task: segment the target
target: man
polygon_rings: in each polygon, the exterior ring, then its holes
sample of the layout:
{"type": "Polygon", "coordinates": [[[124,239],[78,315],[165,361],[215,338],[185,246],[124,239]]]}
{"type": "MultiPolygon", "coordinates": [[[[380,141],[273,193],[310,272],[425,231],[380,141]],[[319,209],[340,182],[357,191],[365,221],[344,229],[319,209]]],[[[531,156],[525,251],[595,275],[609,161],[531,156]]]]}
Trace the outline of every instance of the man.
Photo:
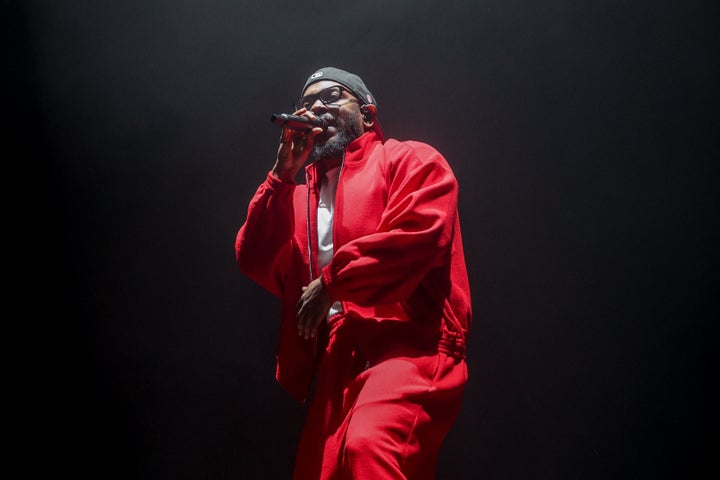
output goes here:
{"type": "Polygon", "coordinates": [[[458,183],[444,157],[429,145],[413,141],[386,140],[377,120],[377,102],[359,76],[331,66],[314,72],[306,82],[293,114],[324,121],[327,128],[283,129],[274,166],[254,196],[236,240],[236,258],[241,271],[282,300],[282,307],[276,371],[277,381],[301,402],[311,399],[297,453],[294,479],[433,479],[439,446],[457,417],[467,377],[465,347],[471,321],[471,302],[457,211],[458,183]],[[295,184],[295,177],[305,165],[306,184],[295,184]],[[313,375],[317,380],[310,396],[313,375]]]}

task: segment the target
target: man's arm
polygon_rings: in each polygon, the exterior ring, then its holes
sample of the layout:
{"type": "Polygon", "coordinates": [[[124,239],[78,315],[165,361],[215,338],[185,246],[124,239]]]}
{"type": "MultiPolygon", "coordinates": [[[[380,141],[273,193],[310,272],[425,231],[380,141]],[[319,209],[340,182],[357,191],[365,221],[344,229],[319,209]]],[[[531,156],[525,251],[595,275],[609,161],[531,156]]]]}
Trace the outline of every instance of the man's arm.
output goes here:
{"type": "MultiPolygon", "coordinates": [[[[259,187],[249,205],[246,220],[237,234],[235,246],[236,260],[241,271],[273,294],[279,296],[282,288],[283,278],[290,263],[289,259],[292,254],[292,240],[294,229],[293,197],[295,186],[294,177],[307,160],[316,135],[322,131],[321,127],[305,131],[282,128],[275,164],[265,180],[259,187]]],[[[296,115],[315,116],[310,112],[302,109],[295,112],[296,115]]]]}
{"type": "Polygon", "coordinates": [[[337,249],[332,260],[321,272],[328,295],[334,300],[350,301],[360,305],[369,306],[406,300],[413,292],[431,269],[447,263],[450,257],[457,213],[458,183],[446,161],[437,151],[428,145],[415,143],[413,149],[406,149],[401,159],[396,162],[390,183],[387,204],[376,232],[353,240],[337,249]]]}

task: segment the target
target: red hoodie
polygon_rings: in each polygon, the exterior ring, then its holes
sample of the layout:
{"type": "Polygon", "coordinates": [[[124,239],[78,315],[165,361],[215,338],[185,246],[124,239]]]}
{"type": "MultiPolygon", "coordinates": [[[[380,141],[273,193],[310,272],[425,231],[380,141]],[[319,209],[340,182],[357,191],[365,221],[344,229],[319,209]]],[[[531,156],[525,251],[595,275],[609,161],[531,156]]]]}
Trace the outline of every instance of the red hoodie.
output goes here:
{"type": "MultiPolygon", "coordinates": [[[[318,271],[317,211],[320,183],[323,174],[319,163],[306,166],[306,186],[282,181],[270,173],[258,189],[250,203],[246,220],[237,235],[235,248],[238,265],[243,273],[282,300],[276,375],[277,381],[300,401],[304,401],[307,396],[317,356],[322,353],[322,343],[298,336],[296,322],[296,305],[303,287],[320,274],[332,301],[341,301],[344,320],[357,324],[414,325],[413,334],[435,349],[463,359],[471,321],[471,300],[457,209],[458,182],[442,154],[422,142],[389,140],[385,143],[371,130],[355,140],[347,148],[340,174],[335,198],[333,237],[334,255],[330,263],[318,271]]],[[[376,336],[363,347],[368,357],[382,349],[376,336]]]]}

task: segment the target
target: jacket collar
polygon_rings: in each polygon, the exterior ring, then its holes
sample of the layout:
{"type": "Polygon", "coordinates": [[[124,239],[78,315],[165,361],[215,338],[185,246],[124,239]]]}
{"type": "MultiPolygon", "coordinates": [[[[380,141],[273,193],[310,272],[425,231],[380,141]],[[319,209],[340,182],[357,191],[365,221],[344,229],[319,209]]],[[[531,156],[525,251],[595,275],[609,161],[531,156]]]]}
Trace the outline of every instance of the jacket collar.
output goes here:
{"type": "Polygon", "coordinates": [[[376,131],[370,130],[365,133],[351,142],[348,146],[343,164],[346,166],[361,162],[372,144],[381,142],[383,141],[382,137],[378,135],[376,131]]]}
{"type": "MultiPolygon", "coordinates": [[[[364,133],[359,137],[355,139],[347,146],[346,150],[345,157],[342,163],[344,167],[361,163],[366,154],[367,149],[374,143],[382,142],[383,138],[373,129],[364,133]]],[[[324,167],[318,162],[314,162],[306,166],[306,171],[313,178],[319,178],[324,172],[324,167]]]]}

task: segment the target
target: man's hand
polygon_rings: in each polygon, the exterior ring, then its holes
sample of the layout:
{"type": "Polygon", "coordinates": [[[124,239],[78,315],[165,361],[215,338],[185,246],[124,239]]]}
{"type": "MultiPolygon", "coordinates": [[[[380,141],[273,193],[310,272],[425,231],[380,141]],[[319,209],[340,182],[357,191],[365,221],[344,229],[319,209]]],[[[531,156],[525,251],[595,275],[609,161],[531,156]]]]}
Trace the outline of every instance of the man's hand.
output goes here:
{"type": "MultiPolygon", "coordinates": [[[[297,173],[307,160],[313,145],[315,136],[323,131],[321,127],[316,127],[311,130],[298,130],[287,128],[282,128],[280,139],[280,144],[278,148],[277,159],[272,171],[275,176],[281,180],[290,182],[293,181],[297,173]]],[[[294,115],[301,115],[311,118],[316,118],[313,113],[303,108],[295,112],[294,115]]]]}
{"type": "Polygon", "coordinates": [[[322,321],[326,319],[329,310],[332,304],[332,302],[322,282],[320,276],[303,288],[303,292],[297,304],[297,321],[298,335],[302,336],[306,339],[316,336],[317,331],[322,321]]]}

